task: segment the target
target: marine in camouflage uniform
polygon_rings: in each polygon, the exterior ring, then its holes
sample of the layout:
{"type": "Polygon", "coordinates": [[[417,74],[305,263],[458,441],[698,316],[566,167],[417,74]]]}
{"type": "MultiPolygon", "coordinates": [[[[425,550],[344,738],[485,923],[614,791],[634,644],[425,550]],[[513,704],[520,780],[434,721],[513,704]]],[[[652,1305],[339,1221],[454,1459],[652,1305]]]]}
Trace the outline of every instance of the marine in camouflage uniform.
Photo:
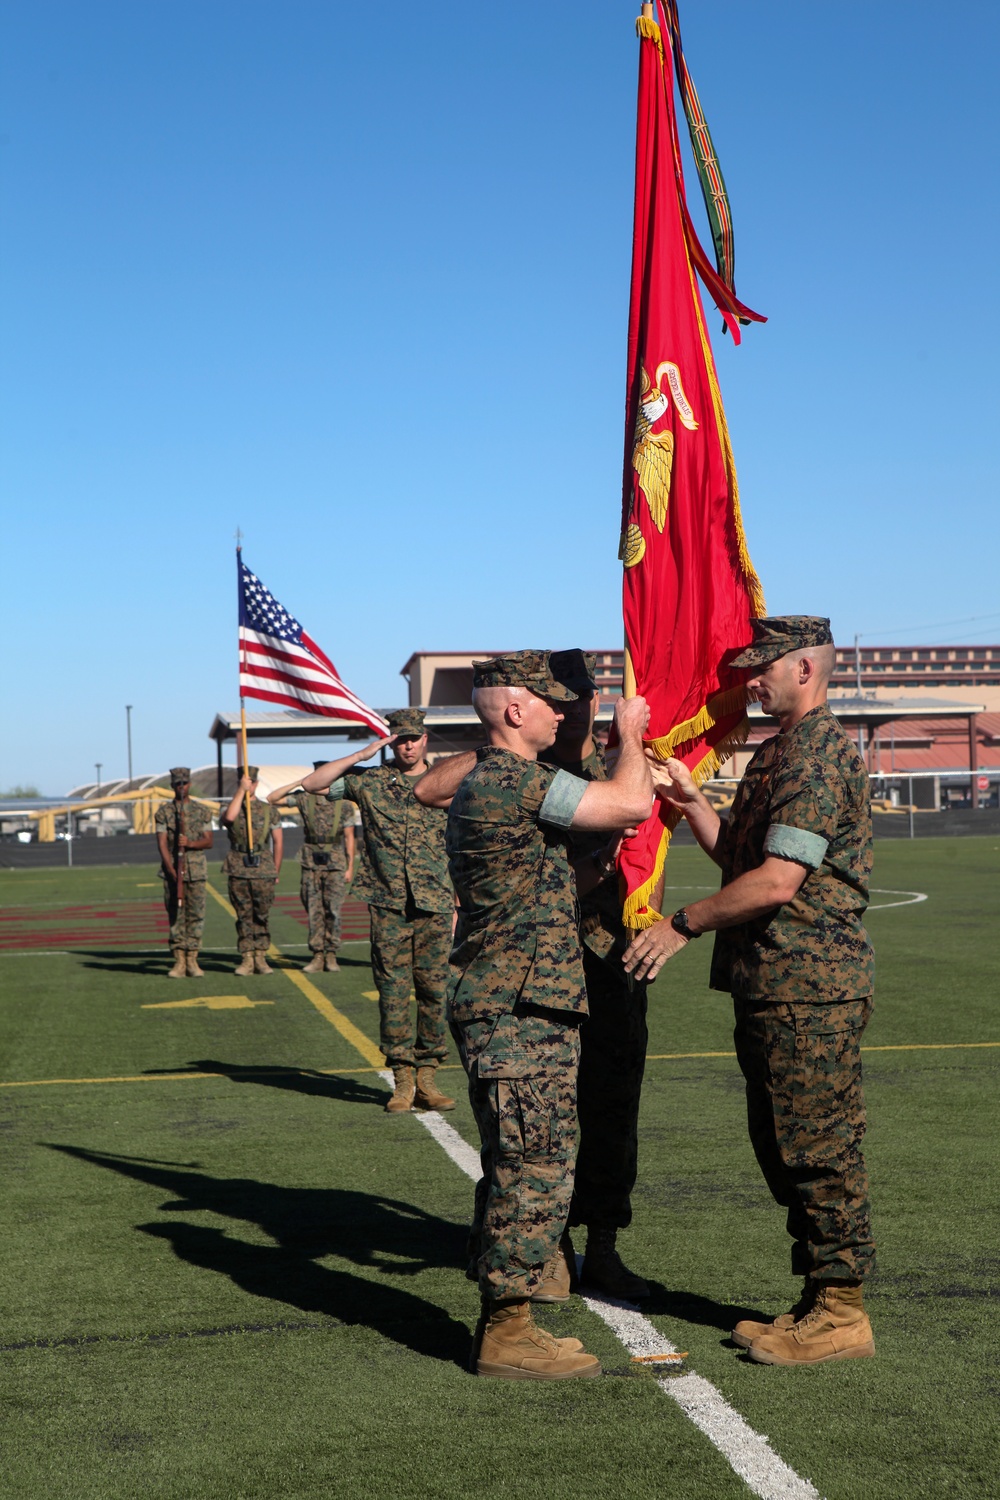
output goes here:
{"type": "Polygon", "coordinates": [[[306,779],[309,784],[334,774],[327,796],[350,799],[361,813],[363,857],[353,890],[355,898],[368,902],[371,922],[371,963],[379,995],[380,1045],[397,1084],[386,1108],[392,1113],[407,1111],[412,1105],[447,1110],[455,1103],[436,1088],[433,1072],[448,1055],[445,1018],[445,992],[455,899],[448,876],[444,839],[446,812],[421,805],[414,797],[413,785],[427,769],[424,754],[426,739],[423,710],[415,708],[393,711],[387,720],[396,741],[396,754],[391,762],[371,768],[355,767],[354,762],[369,757],[374,747],[366,747],[306,779]],[[412,996],[416,996],[416,1025],[413,1018],[412,996]]]}
{"type": "MultiPolygon", "coordinates": [[[[540,764],[534,756],[554,735],[557,719],[548,707],[549,739],[534,740],[528,719],[517,749],[506,743],[496,704],[479,698],[476,702],[492,741],[476,752],[475,764],[454,791],[448,821],[449,868],[460,904],[449,990],[449,1017],[469,1079],[469,1096],[480,1132],[483,1175],[477,1187],[474,1226],[478,1277],[485,1304],[473,1356],[477,1373],[515,1378],[552,1378],[600,1373],[597,1361],[577,1348],[564,1347],[534,1327],[529,1301],[541,1286],[546,1265],[558,1254],[571,1202],[576,1151],[576,1083],[580,1052],[580,1024],[588,1012],[575,884],[567,852],[567,834],[590,787],[563,769],[540,764]]],[[[521,652],[474,665],[475,689],[513,687],[558,705],[577,696],[554,677],[546,652],[521,652]]]]}
{"type": "Polygon", "coordinates": [[[189,793],[191,773],[188,767],[174,767],[169,773],[175,796],[173,802],[159,804],[155,816],[155,827],[161,860],[160,878],[164,881],[164,901],[170,925],[169,942],[175,961],[168,977],[204,977],[197,961],[202,943],[206,907],[207,851],[212,845],[212,811],[202,803],[191,801],[189,793]],[[177,860],[182,862],[183,900],[178,903],[177,860]],[[182,849],[178,844],[179,835],[187,841],[182,849]]]}
{"type": "Polygon", "coordinates": [[[223,815],[223,824],[229,837],[230,849],[223,864],[223,871],[228,877],[229,898],[236,914],[237,946],[244,959],[234,972],[241,976],[272,973],[266,962],[267,951],[270,946],[269,918],[280,868],[283,839],[276,812],[269,804],[256,798],[255,793],[259,772],[257,767],[249,766],[245,777],[239,768],[240,788],[223,815]],[[250,852],[245,798],[250,801],[254,849],[250,852]]]}
{"type": "MultiPolygon", "coordinates": [[[[349,883],[353,877],[355,845],[354,821],[357,810],[352,802],[322,794],[298,792],[290,799],[302,816],[305,837],[300,856],[301,871],[300,898],[307,915],[309,931],[309,946],[314,958],[306,967],[307,971],[337,972],[336,956],[341,940],[341,911],[349,883]]],[[[325,762],[316,761],[313,769],[319,769],[325,762]]]]}
{"type": "MultiPolygon", "coordinates": [[[[568,858],[578,874],[581,940],[588,1009],[580,1034],[581,1048],[577,1095],[579,1145],[568,1227],[587,1225],[588,1237],[582,1276],[584,1283],[626,1301],[650,1296],[649,1284],[626,1268],[616,1250],[617,1232],[632,1223],[631,1193],[637,1178],[639,1105],[648,1039],[646,982],[629,980],[621,964],[629,935],[623,924],[618,875],[603,833],[568,835],[568,858]]],[[[550,664],[555,677],[578,694],[579,704],[567,705],[553,745],[540,753],[539,760],[586,780],[607,780],[603,747],[593,739],[594,713],[597,707],[596,656],[577,649],[551,653],[550,664]]],[[[570,1288],[557,1256],[542,1294],[548,1300],[563,1300],[570,1288]]],[[[566,1240],[567,1262],[572,1265],[572,1245],[566,1240]]]]}
{"type": "MultiPolygon", "coordinates": [[[[762,1363],[800,1364],[870,1354],[875,1350],[860,1291],[875,1266],[867,1173],[861,1147],[866,1124],[859,1045],[873,1005],[874,958],[863,922],[872,863],[872,831],[868,776],[861,756],[826,704],[826,679],[810,680],[816,662],[833,659],[829,620],[798,616],[755,619],[753,643],[733,663],[753,669],[748,684],[782,726],[752,757],[712,855],[722,867],[722,891],[674,916],[679,933],[718,929],[710,984],[734,997],[736,1054],[745,1079],[749,1133],[755,1154],[774,1199],[787,1210],[793,1273],[807,1278],[800,1304],[774,1324],[739,1323],[733,1338],[762,1363]],[[727,888],[741,880],[780,879],[783,861],[795,889],[751,918],[728,925],[717,918],[726,910],[727,888]]],[[[686,812],[699,839],[697,801],[686,812]]]]}

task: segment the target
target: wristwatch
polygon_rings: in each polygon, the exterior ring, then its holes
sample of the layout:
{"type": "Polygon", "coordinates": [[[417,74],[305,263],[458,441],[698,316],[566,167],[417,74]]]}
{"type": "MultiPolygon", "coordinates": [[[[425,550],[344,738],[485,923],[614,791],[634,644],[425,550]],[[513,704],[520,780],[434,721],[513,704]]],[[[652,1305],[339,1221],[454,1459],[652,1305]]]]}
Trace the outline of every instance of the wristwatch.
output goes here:
{"type": "Polygon", "coordinates": [[[614,860],[608,860],[601,849],[593,851],[592,858],[594,863],[602,879],[607,879],[616,871],[616,865],[614,860]]]}
{"type": "Polygon", "coordinates": [[[700,937],[703,934],[696,934],[691,931],[689,927],[688,915],[686,909],[682,907],[678,911],[674,913],[671,919],[671,925],[675,931],[682,935],[689,940],[700,937]]]}

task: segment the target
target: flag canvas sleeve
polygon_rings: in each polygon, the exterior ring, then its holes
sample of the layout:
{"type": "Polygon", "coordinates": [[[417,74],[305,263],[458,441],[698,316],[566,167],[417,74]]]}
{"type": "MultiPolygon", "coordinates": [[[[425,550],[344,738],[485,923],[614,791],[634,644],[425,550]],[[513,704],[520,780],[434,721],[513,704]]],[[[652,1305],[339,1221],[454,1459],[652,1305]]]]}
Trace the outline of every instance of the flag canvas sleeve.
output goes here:
{"type": "MultiPolygon", "coordinates": [[[[620,554],[623,565],[623,613],[628,662],[637,692],[648,700],[651,715],[647,741],[659,759],[678,756],[701,782],[712,774],[747,734],[745,676],[728,662],[751,638],[750,617],[764,612],[763,595],[746,547],[731,447],[695,272],[690,222],[684,199],[673,91],[670,30],[645,19],[639,23],[640,43],[634,230],[627,361],[626,421],[620,554]]],[[[649,905],[678,815],[659,800],[652,816],[624,847],[620,860],[626,925],[642,928],[658,918],[649,905]]]]}

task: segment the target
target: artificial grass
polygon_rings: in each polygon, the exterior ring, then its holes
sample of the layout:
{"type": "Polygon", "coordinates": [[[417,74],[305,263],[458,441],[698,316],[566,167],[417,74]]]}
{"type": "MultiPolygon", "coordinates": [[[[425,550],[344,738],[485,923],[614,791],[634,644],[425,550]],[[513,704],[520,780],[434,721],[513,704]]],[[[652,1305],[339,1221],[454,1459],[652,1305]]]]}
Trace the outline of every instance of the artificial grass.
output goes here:
{"type": "MultiPolygon", "coordinates": [[[[712,1500],[749,1493],[722,1458],[578,1299],[540,1314],[552,1331],[578,1334],[610,1372],[600,1381],[545,1385],[475,1381],[463,1369],[477,1296],[462,1270],[471,1185],[413,1117],[386,1117],[380,1080],[284,976],[236,980],[231,919],[212,901],[205,935],[213,966],[202,981],[167,981],[164,956],[87,949],[61,957],[0,955],[2,1081],[36,1084],[0,1090],[0,1129],[7,1165],[7,1252],[0,1267],[0,1394],[5,1406],[5,1493],[15,1496],[297,1496],[574,1497],[582,1493],[712,1500]],[[173,1008],[173,1001],[226,994],[273,1002],[242,1009],[173,1008]],[[40,1080],[112,1076],[146,1081],[52,1084],[40,1080]]],[[[655,1282],[650,1318],[798,1473],[831,1499],[990,1494],[994,1484],[998,1345],[995,1238],[998,1186],[993,1138],[1000,1050],[950,1046],[1000,1040],[991,948],[1000,854],[990,839],[878,845],[875,887],[927,892],[927,902],[871,913],[880,988],[868,1046],[929,1049],[865,1052],[868,1144],[881,1270],[869,1293],[878,1357],[799,1372],[753,1366],[731,1349],[725,1334],[745,1311],[777,1312],[794,1296],[781,1211],[770,1202],[746,1141],[740,1080],[731,1057],[661,1055],[732,1052],[729,1001],[705,989],[709,942],[685,950],[651,991],[649,1049],[634,1224],[620,1239],[627,1261],[655,1282]]],[[[150,871],[101,869],[0,875],[4,903],[63,905],[157,899],[150,871]]],[[[316,987],[373,1039],[378,1025],[363,945],[350,946],[341,974],[315,977],[316,987]]],[[[677,848],[669,858],[677,905],[713,877],[698,851],[677,848]]],[[[458,1071],[441,1075],[460,1101],[450,1118],[469,1142],[475,1132],[458,1071]]],[[[278,944],[301,941],[302,927],[280,913],[272,928],[278,944]]]]}

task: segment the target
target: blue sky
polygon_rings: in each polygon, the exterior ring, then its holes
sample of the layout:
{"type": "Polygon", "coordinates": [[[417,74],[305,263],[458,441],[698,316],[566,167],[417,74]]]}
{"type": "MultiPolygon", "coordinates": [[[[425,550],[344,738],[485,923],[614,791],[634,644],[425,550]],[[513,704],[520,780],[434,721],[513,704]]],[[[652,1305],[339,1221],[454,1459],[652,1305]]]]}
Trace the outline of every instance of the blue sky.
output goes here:
{"type": "MultiPolygon", "coordinates": [[[[406,700],[399,669],[413,650],[617,644],[621,635],[617,550],[637,56],[631,0],[549,8],[519,0],[489,9],[436,0],[399,10],[326,1],[85,5],[37,1],[0,10],[0,312],[0,458],[10,643],[0,787],[28,780],[56,793],[93,773],[125,774],[125,703],[132,703],[136,769],[212,759],[207,733],[215,711],[237,706],[233,532],[242,527],[246,560],[334,659],[349,685],[379,707],[406,700]]],[[[714,338],[752,551],[772,612],[830,613],[839,641],[1000,640],[997,570],[997,381],[992,299],[997,233],[995,77],[1000,7],[973,0],[947,14],[923,0],[834,7],[766,0],[681,0],[685,48],[720,154],[735,214],[738,293],[770,318],[738,348],[714,338]]]]}

